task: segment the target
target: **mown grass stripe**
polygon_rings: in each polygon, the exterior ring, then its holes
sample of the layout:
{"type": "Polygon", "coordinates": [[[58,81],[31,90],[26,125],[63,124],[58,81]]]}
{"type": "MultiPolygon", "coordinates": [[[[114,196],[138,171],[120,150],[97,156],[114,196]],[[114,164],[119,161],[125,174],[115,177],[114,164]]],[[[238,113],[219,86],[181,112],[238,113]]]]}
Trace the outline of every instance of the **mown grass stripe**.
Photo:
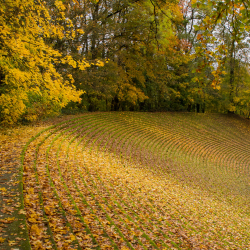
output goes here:
{"type": "MultiPolygon", "coordinates": [[[[74,205],[75,209],[76,209],[78,214],[81,219],[81,220],[85,227],[87,227],[88,233],[89,231],[93,239],[94,237],[87,225],[84,221],[84,217],[83,219],[81,212],[77,206],[72,196],[71,195],[66,183],[63,178],[60,168],[59,160],[57,160],[57,163],[59,171],[60,176],[65,188],[67,191],[69,198],[70,196],[71,201],[74,205]]],[[[78,130],[75,130],[66,137],[63,139],[58,148],[57,153],[57,159],[62,144],[65,140],[69,138],[69,136],[76,132],[78,130]]],[[[74,140],[81,135],[77,135],[70,141],[68,147],[69,147],[73,140],[74,140]]],[[[95,130],[96,128],[97,127],[92,127],[92,128],[89,132],[89,133],[95,130]]],[[[66,157],[68,160],[68,152],[66,152],[66,157]]],[[[97,241],[93,243],[97,243],[99,245],[97,241]]]]}
{"type": "MultiPolygon", "coordinates": [[[[20,162],[21,160],[20,169],[20,183],[19,181],[20,198],[21,204],[20,209],[24,209],[24,204],[23,185],[23,180],[24,164],[25,154],[30,144],[34,141],[41,135],[46,132],[57,127],[72,121],[65,121],[49,127],[42,130],[30,139],[24,146],[21,153],[21,157],[20,162]]],[[[21,219],[24,221],[25,229],[25,233],[24,237],[25,239],[26,237],[27,241],[22,242],[21,247],[23,247],[25,249],[31,249],[30,241],[28,232],[26,219],[25,215],[21,214],[20,215],[21,219]]],[[[80,118],[75,118],[71,120],[76,120],[80,118]]]]}
{"type": "MultiPolygon", "coordinates": [[[[132,221],[132,219],[130,217],[129,219],[132,221]]],[[[116,202],[118,205],[118,206],[120,205],[116,202]]],[[[162,233],[161,229],[160,232],[162,233]]],[[[177,246],[176,243],[175,246],[177,246]]],[[[122,209],[121,206],[120,208],[122,209]]],[[[124,131],[124,130],[123,129],[123,131],[124,131]]],[[[93,143],[94,145],[94,142],[93,143]]],[[[119,142],[118,141],[118,143],[119,143],[119,142]]],[[[100,177],[99,176],[99,178],[100,178],[100,177]]],[[[103,184],[104,186],[104,183],[103,184]]],[[[165,236],[166,238],[166,235],[165,236]]],[[[169,238],[169,237],[168,236],[168,238],[169,238]]]]}
{"type": "MultiPolygon", "coordinates": [[[[94,181],[93,184],[95,185],[94,181]]],[[[90,148],[90,150],[91,150],[91,149],[90,148]]],[[[92,181],[93,181],[93,180],[92,179],[92,181]]],[[[149,239],[149,238],[148,237],[148,239],[149,239]]],[[[152,243],[152,242],[151,241],[151,243],[152,243]]],[[[154,244],[154,243],[153,242],[153,244],[154,244]]]]}
{"type": "MultiPolygon", "coordinates": [[[[127,190],[125,186],[120,186],[116,190],[110,180],[99,174],[97,165],[93,170],[89,169],[90,165],[86,165],[84,169],[77,169],[85,171],[75,173],[76,167],[72,165],[72,158],[77,159],[79,153],[78,146],[84,141],[85,154],[89,154],[90,159],[95,164],[101,163],[108,155],[110,164],[117,166],[126,162],[123,169],[127,169],[128,159],[131,165],[139,163],[135,168],[151,170],[156,175],[168,176],[168,170],[164,165],[164,159],[166,163],[169,158],[176,157],[174,161],[170,162],[171,166],[170,171],[174,169],[180,170],[181,163],[187,172],[189,164],[193,164],[190,169],[196,169],[198,173],[193,173],[194,178],[200,173],[205,174],[211,170],[215,175],[224,174],[227,179],[231,174],[234,179],[230,185],[235,183],[239,189],[243,184],[237,183],[234,175],[246,168],[243,163],[247,163],[248,158],[246,150],[236,149],[237,143],[236,132],[233,136],[234,141],[226,147],[226,143],[230,143],[230,128],[217,139],[213,134],[209,142],[208,136],[213,133],[207,127],[212,126],[211,121],[201,124],[196,124],[190,127],[198,130],[189,135],[191,129],[181,119],[181,115],[166,116],[150,114],[128,113],[124,114],[91,115],[89,124],[74,130],[68,130],[68,125],[60,125],[63,127],[60,137],[52,139],[50,146],[46,150],[46,167],[48,171],[48,164],[52,164],[51,179],[56,178],[55,174],[60,174],[61,182],[55,185],[56,188],[63,188],[71,207],[77,210],[79,205],[78,216],[81,216],[81,203],[89,207],[101,229],[106,227],[96,210],[101,211],[101,216],[105,215],[111,225],[110,219],[120,230],[120,222],[125,222],[120,232],[126,238],[128,233],[124,233],[123,228],[128,230],[141,227],[142,231],[150,234],[151,229],[146,227],[151,219],[153,227],[161,227],[166,224],[159,219],[164,212],[169,214],[173,224],[176,220],[189,233],[202,233],[200,239],[204,239],[207,228],[211,233],[207,242],[214,240],[214,246],[222,248],[230,248],[234,241],[232,232],[237,228],[234,223],[228,232],[220,231],[218,226],[209,229],[210,220],[206,221],[201,217],[201,226],[195,224],[187,218],[182,210],[178,211],[179,205],[171,204],[167,194],[168,189],[162,191],[162,195],[166,208],[146,196],[147,203],[143,197],[131,191],[126,198],[123,194],[127,190]],[[84,185],[88,194],[91,199],[85,199],[82,189],[84,185]],[[59,163],[63,161],[63,152],[66,152],[66,165],[62,163],[62,170],[59,163]],[[70,183],[63,175],[67,169],[70,174],[70,183]],[[209,133],[199,135],[199,131],[205,127],[209,133]],[[147,210],[147,219],[141,218],[142,212],[147,210]],[[79,184],[79,177],[87,179],[85,183],[79,184]],[[114,219],[109,215],[112,208],[115,213],[114,219]],[[171,123],[176,120],[178,125],[173,128],[171,123]],[[52,159],[56,147],[56,162],[52,159]],[[239,152],[238,157],[233,157],[234,152],[239,152]],[[73,155],[71,147],[76,144],[73,155]],[[103,152],[103,158],[99,157],[99,152],[103,152]],[[178,131],[178,126],[183,126],[183,129],[178,131]],[[216,157],[213,162],[210,154],[216,157]],[[228,156],[226,158],[222,157],[225,152],[228,156]],[[214,145],[214,149],[209,149],[210,145],[214,145]],[[140,211],[133,211],[140,206],[140,211]],[[85,172],[86,176],[79,176],[85,172]],[[176,161],[176,166],[172,164],[176,161]],[[243,164],[238,166],[239,162],[243,164]]],[[[139,246],[145,249],[149,246],[146,242],[150,243],[152,248],[163,246],[157,244],[165,242],[164,238],[171,236],[159,231],[151,243],[150,238],[137,243],[131,247],[139,246]]],[[[114,249],[116,244],[112,239],[112,235],[107,232],[106,236],[114,249]]],[[[243,228],[248,224],[242,214],[243,223],[239,228],[243,228]]],[[[240,245],[245,247],[245,237],[241,237],[240,245]]],[[[36,147],[35,164],[40,155],[36,147]]],[[[178,247],[174,241],[180,243],[173,238],[172,247],[178,247]]],[[[42,148],[43,150],[50,140],[45,139],[46,143],[42,148]]],[[[213,180],[218,185],[219,176],[213,180]]],[[[237,176],[239,181],[245,178],[237,176]]],[[[179,249],[183,249],[184,245],[179,245],[179,249]]],[[[63,192],[59,192],[62,200],[63,192]]],[[[169,247],[169,240],[165,246],[169,247]]],[[[69,212],[66,208],[65,215],[69,212]]],[[[73,223],[74,217],[69,222],[73,223]]],[[[182,244],[188,244],[181,240],[182,244]]],[[[146,233],[143,237],[148,238],[146,233]]],[[[195,213],[198,219],[199,214],[195,213]]],[[[156,197],[152,192],[152,197],[156,197]]],[[[129,243],[131,238],[127,238],[129,243]]]]}
{"type": "MultiPolygon", "coordinates": [[[[53,132],[49,134],[44,140],[45,141],[52,133],[53,135],[53,132]]],[[[60,130],[59,128],[57,131],[60,130]]],[[[41,145],[40,143],[39,147],[41,145]]],[[[74,120],[75,120],[75,119],[74,118],[74,120]]],[[[54,127],[54,126],[53,125],[53,127],[54,127]]],[[[66,127],[67,127],[67,126],[66,125],[66,127]]],[[[64,128],[65,128],[65,127],[64,126],[64,128]]],[[[71,129],[71,128],[70,127],[70,129],[71,129]]],[[[69,129],[68,128],[68,130],[69,130],[69,129]]],[[[40,134],[39,133],[39,135],[40,135],[40,134]]]]}
{"type": "MultiPolygon", "coordinates": [[[[63,206],[60,200],[60,196],[58,194],[56,190],[56,186],[54,185],[53,180],[50,175],[48,167],[48,164],[47,166],[47,172],[49,176],[50,182],[52,185],[54,189],[54,191],[56,195],[59,202],[60,207],[61,207],[65,218],[67,222],[67,223],[71,229],[72,234],[73,232],[73,231],[72,227],[68,221],[67,218],[66,213],[63,208],[63,206]]],[[[52,141],[49,148],[47,149],[46,154],[46,158],[48,162],[48,155],[49,151],[51,148],[54,142],[60,137],[64,134],[72,129],[71,127],[70,129],[68,129],[56,136],[52,141]]],[[[86,231],[91,237],[93,241],[93,244],[97,244],[99,246],[95,249],[100,249],[100,247],[98,243],[93,235],[87,225],[84,221],[81,222],[83,222],[86,229],[86,231]]],[[[75,131],[83,129],[81,127],[70,133],[70,135],[74,133],[75,131]]],[[[76,205],[73,201],[71,196],[70,198],[74,205],[76,205]]],[[[77,125],[72,128],[75,128],[79,126],[80,125],[77,125]]],[[[79,215],[79,210],[75,207],[78,213],[79,215]]],[[[81,218],[82,220],[82,217],[81,218]]]]}

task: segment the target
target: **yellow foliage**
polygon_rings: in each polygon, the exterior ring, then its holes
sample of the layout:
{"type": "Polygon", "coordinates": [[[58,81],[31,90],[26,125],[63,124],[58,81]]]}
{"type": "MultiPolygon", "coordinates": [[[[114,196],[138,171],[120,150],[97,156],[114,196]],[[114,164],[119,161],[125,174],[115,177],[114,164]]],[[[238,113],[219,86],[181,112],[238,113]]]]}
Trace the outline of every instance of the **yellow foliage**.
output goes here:
{"type": "Polygon", "coordinates": [[[25,112],[25,108],[24,100],[27,100],[27,96],[25,92],[23,92],[16,90],[11,90],[10,92],[6,94],[2,94],[0,97],[0,100],[1,114],[3,118],[3,123],[7,125],[8,124],[13,124],[17,122],[19,117],[25,112]]]}
{"type": "Polygon", "coordinates": [[[90,67],[90,64],[87,62],[83,60],[82,61],[78,61],[77,64],[78,64],[78,68],[81,70],[84,70],[88,67],[90,67]]]}
{"type": "MultiPolygon", "coordinates": [[[[46,38],[55,37],[62,38],[64,36],[63,27],[54,25],[50,21],[50,14],[44,3],[39,1],[36,3],[31,0],[23,0],[20,4],[19,1],[5,1],[1,7],[1,14],[0,18],[1,26],[0,39],[1,43],[0,52],[0,73],[3,80],[3,86],[0,91],[0,120],[4,125],[17,123],[19,120],[24,119],[31,121],[44,117],[48,115],[58,114],[62,107],[66,106],[69,101],[78,102],[80,99],[80,95],[84,92],[78,91],[72,84],[75,80],[69,76],[70,82],[64,80],[55,67],[55,63],[64,63],[74,68],[78,67],[83,70],[91,65],[83,61],[79,64],[69,55],[63,58],[61,54],[50,46],[43,40],[42,36],[46,38]],[[15,17],[12,13],[18,9],[18,13],[15,17]],[[26,9],[30,10],[28,13],[26,9]]],[[[55,5],[59,12],[63,20],[65,7],[61,1],[56,0],[55,5]]]]}
{"type": "Polygon", "coordinates": [[[232,104],[231,103],[228,107],[228,110],[232,112],[235,112],[236,111],[236,107],[232,104]]]}
{"type": "Polygon", "coordinates": [[[64,11],[66,9],[62,2],[63,1],[56,0],[55,3],[56,7],[60,10],[64,11]]]}
{"type": "Polygon", "coordinates": [[[104,66],[104,62],[103,62],[99,60],[98,60],[96,64],[98,66],[102,66],[100,67],[104,66]]]}

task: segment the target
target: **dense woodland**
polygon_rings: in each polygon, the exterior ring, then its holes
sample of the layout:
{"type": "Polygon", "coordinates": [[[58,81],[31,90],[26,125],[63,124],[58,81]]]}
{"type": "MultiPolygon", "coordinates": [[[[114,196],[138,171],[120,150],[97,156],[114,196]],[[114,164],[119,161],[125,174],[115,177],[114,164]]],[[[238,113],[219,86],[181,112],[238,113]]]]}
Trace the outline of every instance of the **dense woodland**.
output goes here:
{"type": "Polygon", "coordinates": [[[0,0],[0,121],[5,125],[36,120],[66,112],[89,111],[179,111],[202,112],[232,112],[248,117],[250,112],[249,37],[250,25],[249,1],[239,0],[131,0],[34,0],[0,0]]]}

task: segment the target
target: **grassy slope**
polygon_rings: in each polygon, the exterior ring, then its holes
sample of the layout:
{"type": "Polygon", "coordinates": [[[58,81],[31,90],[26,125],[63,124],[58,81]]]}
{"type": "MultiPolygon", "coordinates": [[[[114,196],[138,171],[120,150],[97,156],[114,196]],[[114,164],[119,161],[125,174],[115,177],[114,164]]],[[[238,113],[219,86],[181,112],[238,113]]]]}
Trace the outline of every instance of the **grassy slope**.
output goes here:
{"type": "Polygon", "coordinates": [[[250,217],[248,213],[249,201],[249,147],[250,141],[249,122],[236,116],[208,114],[172,113],[117,113],[87,114],[47,130],[35,137],[27,147],[24,159],[24,198],[31,244],[34,249],[39,246],[57,249],[65,248],[72,249],[244,249],[250,249],[249,241],[250,235],[250,217]]]}

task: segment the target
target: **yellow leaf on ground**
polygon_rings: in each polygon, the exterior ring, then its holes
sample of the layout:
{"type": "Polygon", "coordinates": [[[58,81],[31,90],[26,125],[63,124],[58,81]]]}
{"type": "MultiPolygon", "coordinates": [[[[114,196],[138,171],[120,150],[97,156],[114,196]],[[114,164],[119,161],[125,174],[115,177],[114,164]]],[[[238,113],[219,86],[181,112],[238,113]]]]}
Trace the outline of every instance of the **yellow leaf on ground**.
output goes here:
{"type": "Polygon", "coordinates": [[[37,224],[33,224],[31,227],[31,231],[37,235],[40,235],[41,233],[41,228],[40,230],[37,224]]]}
{"type": "Polygon", "coordinates": [[[24,214],[25,216],[26,212],[24,209],[22,209],[17,213],[20,214],[24,214]]]}
{"type": "Polygon", "coordinates": [[[8,241],[9,246],[13,246],[17,244],[16,243],[15,241],[8,241]]]}

